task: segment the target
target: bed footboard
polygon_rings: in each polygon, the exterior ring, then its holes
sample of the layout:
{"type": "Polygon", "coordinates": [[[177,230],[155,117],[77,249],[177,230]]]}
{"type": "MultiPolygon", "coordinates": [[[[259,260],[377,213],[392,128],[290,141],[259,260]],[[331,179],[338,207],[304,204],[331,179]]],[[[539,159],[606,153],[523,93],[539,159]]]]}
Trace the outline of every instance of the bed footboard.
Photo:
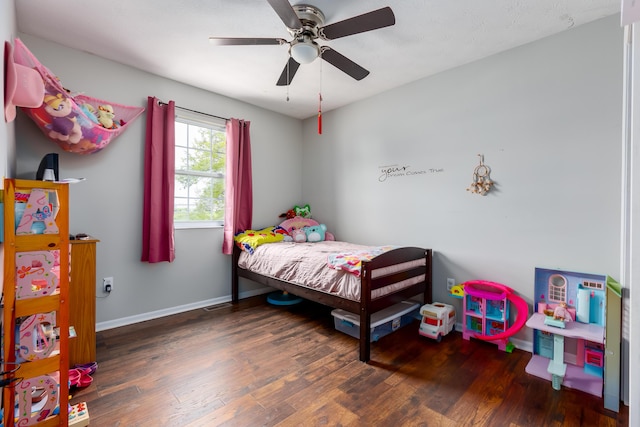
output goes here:
{"type": "Polygon", "coordinates": [[[367,363],[370,359],[370,352],[371,342],[370,338],[371,320],[371,315],[377,311],[418,295],[422,295],[422,303],[432,303],[432,250],[413,247],[405,247],[396,249],[385,253],[367,262],[363,262],[361,277],[360,328],[360,360],[367,363]],[[384,289],[395,284],[399,284],[399,289],[374,298],[372,295],[378,290],[384,289]],[[386,272],[389,267],[403,266],[407,266],[396,271],[386,272]],[[382,271],[384,274],[375,274],[382,271]]]}

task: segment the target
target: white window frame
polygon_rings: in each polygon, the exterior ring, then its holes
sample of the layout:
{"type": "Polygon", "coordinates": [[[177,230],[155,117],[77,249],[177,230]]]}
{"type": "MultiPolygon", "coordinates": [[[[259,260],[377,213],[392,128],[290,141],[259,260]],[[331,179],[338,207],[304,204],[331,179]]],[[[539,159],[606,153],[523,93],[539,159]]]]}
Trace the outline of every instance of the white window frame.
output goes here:
{"type": "MultiPolygon", "coordinates": [[[[553,302],[566,302],[567,294],[567,283],[565,278],[564,280],[562,284],[552,283],[552,278],[556,274],[550,276],[548,284],[548,299],[553,302]]],[[[560,275],[556,276],[564,277],[560,275]]]]}
{"type": "MultiPolygon", "coordinates": [[[[175,118],[175,123],[187,124],[212,129],[216,131],[220,131],[225,132],[226,120],[202,113],[178,109],[176,107],[175,118]]],[[[224,226],[224,220],[204,221],[191,220],[183,221],[176,220],[174,215],[174,229],[192,229],[219,228],[224,226]]],[[[208,173],[188,170],[180,170],[176,164],[175,176],[182,175],[194,175],[199,176],[225,179],[225,173],[208,173]]],[[[179,146],[176,138],[176,143],[175,147],[176,151],[185,147],[179,146]]],[[[174,204],[177,197],[174,193],[174,204]]]]}

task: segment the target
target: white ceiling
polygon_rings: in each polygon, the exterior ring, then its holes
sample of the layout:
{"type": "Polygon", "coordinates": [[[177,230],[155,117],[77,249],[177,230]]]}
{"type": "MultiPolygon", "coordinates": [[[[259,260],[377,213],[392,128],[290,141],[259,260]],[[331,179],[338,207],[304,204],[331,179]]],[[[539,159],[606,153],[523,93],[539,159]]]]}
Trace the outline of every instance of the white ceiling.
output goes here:
{"type": "Polygon", "coordinates": [[[317,115],[319,92],[323,98],[322,107],[325,112],[405,84],[559,32],[600,18],[619,13],[621,0],[291,0],[292,4],[307,3],[318,7],[324,12],[326,25],[387,6],[392,8],[397,22],[394,26],[319,43],[327,45],[371,72],[366,78],[358,82],[321,59],[301,66],[289,87],[275,85],[288,59],[287,46],[216,46],[209,43],[208,36],[291,38],[284,24],[266,0],[112,0],[108,2],[69,0],[15,0],[18,31],[87,52],[149,72],[301,119],[317,115]]]}

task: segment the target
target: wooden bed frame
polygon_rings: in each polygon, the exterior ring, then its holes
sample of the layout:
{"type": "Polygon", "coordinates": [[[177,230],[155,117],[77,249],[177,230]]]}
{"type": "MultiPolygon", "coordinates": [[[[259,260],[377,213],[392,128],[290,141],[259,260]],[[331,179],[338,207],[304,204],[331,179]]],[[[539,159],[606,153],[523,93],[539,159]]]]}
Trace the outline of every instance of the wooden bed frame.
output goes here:
{"type": "Polygon", "coordinates": [[[380,310],[417,295],[423,294],[423,303],[432,303],[432,250],[414,247],[403,247],[392,250],[378,256],[371,260],[362,262],[361,285],[361,301],[353,301],[275,278],[263,275],[238,267],[238,262],[241,250],[234,245],[232,276],[232,303],[237,303],[239,299],[239,278],[242,277],[333,308],[340,308],[353,313],[360,313],[360,334],[359,359],[364,362],[369,362],[371,343],[370,336],[371,314],[380,310]],[[371,291],[407,279],[425,274],[425,280],[393,293],[375,299],[371,298],[371,291]],[[385,267],[421,258],[425,258],[425,265],[408,270],[372,279],[372,271],[385,267]]]}

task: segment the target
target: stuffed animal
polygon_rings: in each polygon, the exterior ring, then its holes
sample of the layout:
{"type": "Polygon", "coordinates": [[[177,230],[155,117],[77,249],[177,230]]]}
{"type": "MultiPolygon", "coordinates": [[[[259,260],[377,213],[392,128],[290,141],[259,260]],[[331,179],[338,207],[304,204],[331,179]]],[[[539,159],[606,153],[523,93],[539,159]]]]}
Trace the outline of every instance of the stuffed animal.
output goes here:
{"type": "Polygon", "coordinates": [[[279,226],[275,226],[273,231],[275,232],[273,233],[279,234],[283,236],[283,241],[286,242],[292,242],[293,240],[291,236],[287,230],[279,226]]]}
{"type": "Polygon", "coordinates": [[[118,127],[114,122],[115,115],[113,111],[113,107],[110,105],[99,105],[97,113],[97,119],[101,126],[107,129],[114,129],[118,127]]]}
{"type": "Polygon", "coordinates": [[[92,105],[88,103],[84,103],[79,105],[79,107],[87,117],[90,120],[94,123],[99,124],[95,108],[92,105]]]}
{"type": "Polygon", "coordinates": [[[298,243],[302,243],[307,241],[307,235],[306,230],[305,232],[306,226],[305,228],[295,229],[291,230],[290,234],[293,240],[293,242],[298,243]]]}
{"type": "Polygon", "coordinates": [[[316,226],[305,227],[306,235],[306,240],[309,242],[319,242],[325,240],[325,233],[327,228],[325,224],[320,224],[316,226]]]}
{"type": "Polygon", "coordinates": [[[311,218],[311,213],[310,206],[311,205],[307,204],[301,207],[299,206],[294,206],[293,211],[294,209],[295,215],[295,216],[299,216],[305,218],[311,218]]]}
{"type": "Polygon", "coordinates": [[[49,137],[72,144],[77,144],[80,140],[82,136],[82,131],[80,126],[77,121],[76,115],[73,111],[73,106],[70,100],[62,94],[59,93],[55,95],[46,95],[44,98],[44,108],[51,118],[51,124],[46,126],[49,128],[49,137]]]}
{"type": "Polygon", "coordinates": [[[296,215],[294,210],[293,209],[289,209],[288,211],[279,215],[280,218],[284,218],[289,219],[294,218],[296,215]]]}
{"type": "Polygon", "coordinates": [[[295,217],[290,219],[284,220],[279,226],[285,229],[290,233],[294,229],[301,229],[307,226],[319,225],[319,222],[309,218],[295,217]]]}

